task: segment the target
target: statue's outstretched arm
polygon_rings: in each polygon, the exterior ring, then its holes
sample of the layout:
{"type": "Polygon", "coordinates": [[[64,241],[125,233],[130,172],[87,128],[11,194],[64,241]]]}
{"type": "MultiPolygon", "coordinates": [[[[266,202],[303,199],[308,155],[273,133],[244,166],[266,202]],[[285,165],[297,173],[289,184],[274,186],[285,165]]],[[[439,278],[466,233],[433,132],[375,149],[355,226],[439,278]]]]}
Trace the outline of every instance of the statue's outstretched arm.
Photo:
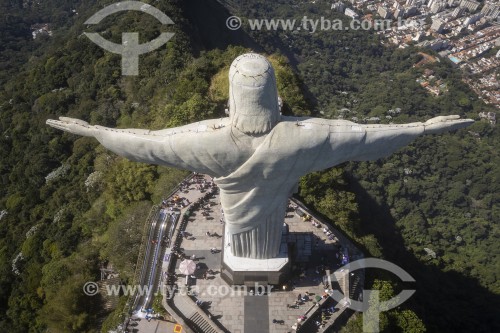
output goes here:
{"type": "Polygon", "coordinates": [[[399,149],[407,145],[419,136],[425,134],[437,134],[466,127],[472,124],[474,121],[470,119],[458,119],[461,117],[453,115],[454,116],[441,116],[433,118],[423,123],[419,122],[415,123],[403,124],[377,125],[356,125],[352,128],[359,126],[359,130],[365,132],[364,136],[357,147],[353,150],[353,154],[350,160],[373,160],[390,155],[399,149]]]}
{"type": "Polygon", "coordinates": [[[423,123],[424,127],[424,134],[437,134],[453,130],[464,128],[469,126],[475,122],[471,119],[460,119],[460,116],[456,115],[449,116],[440,116],[432,118],[427,121],[423,123]]]}
{"type": "Polygon", "coordinates": [[[61,117],[59,120],[47,120],[47,125],[73,134],[90,137],[94,137],[104,146],[108,149],[119,155],[134,161],[154,164],[165,165],[195,171],[204,171],[202,166],[198,165],[197,161],[192,161],[188,158],[183,158],[182,152],[175,152],[172,148],[172,142],[174,139],[188,141],[193,137],[188,128],[184,131],[180,128],[158,131],[153,131],[141,129],[115,129],[98,126],[93,126],[84,121],[72,118],[61,117]]]}

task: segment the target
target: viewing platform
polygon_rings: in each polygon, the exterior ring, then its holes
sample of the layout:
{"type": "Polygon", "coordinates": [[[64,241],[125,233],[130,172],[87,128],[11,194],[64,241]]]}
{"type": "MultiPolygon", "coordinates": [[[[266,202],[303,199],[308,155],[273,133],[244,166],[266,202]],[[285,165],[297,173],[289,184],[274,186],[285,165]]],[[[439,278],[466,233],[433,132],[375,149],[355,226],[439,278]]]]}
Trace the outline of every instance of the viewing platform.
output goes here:
{"type": "MultiPolygon", "coordinates": [[[[256,332],[273,333],[294,331],[311,333],[324,331],[336,323],[337,318],[352,314],[345,304],[339,304],[329,296],[329,290],[335,289],[354,298],[360,293],[356,291],[362,282],[362,272],[336,272],[336,279],[327,277],[341,266],[343,261],[355,260],[363,256],[349,240],[328,224],[314,216],[303,204],[294,199],[290,200],[283,227],[282,241],[287,247],[286,253],[292,263],[286,281],[278,285],[261,285],[231,286],[221,277],[222,257],[228,245],[223,243],[224,222],[217,189],[210,177],[202,175],[190,175],[170,197],[165,199],[161,206],[168,215],[174,214],[179,216],[164,232],[169,236],[162,244],[161,269],[158,288],[163,294],[163,305],[185,332],[215,333],[220,332],[247,333],[256,332]],[[184,259],[193,260],[197,267],[193,274],[185,275],[180,273],[179,264],[184,259]]],[[[144,322],[136,328],[140,333],[157,331],[158,324],[144,322]]],[[[144,267],[151,268],[155,263],[145,264],[144,267]]]]}

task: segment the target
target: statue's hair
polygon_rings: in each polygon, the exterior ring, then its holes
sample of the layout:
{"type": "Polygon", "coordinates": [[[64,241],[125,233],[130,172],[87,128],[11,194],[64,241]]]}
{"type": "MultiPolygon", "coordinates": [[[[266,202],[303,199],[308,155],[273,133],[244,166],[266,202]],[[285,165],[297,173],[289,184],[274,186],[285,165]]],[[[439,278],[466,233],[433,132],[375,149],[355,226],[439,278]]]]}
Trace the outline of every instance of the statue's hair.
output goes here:
{"type": "Polygon", "coordinates": [[[269,132],[277,123],[280,118],[277,89],[275,75],[272,66],[265,57],[255,54],[246,54],[237,58],[231,66],[229,74],[230,87],[229,106],[231,124],[239,130],[248,134],[260,134],[269,132]]]}

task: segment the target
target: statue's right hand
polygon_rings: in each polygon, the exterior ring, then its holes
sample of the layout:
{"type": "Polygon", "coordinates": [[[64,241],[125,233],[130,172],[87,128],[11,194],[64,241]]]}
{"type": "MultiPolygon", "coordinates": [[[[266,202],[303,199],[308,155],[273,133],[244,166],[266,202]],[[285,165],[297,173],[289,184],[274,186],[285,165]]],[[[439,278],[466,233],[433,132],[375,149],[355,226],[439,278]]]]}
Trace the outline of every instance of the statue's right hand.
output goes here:
{"type": "Polygon", "coordinates": [[[85,121],[73,118],[64,117],[60,117],[59,120],[54,120],[50,119],[46,121],[46,124],[54,128],[58,129],[74,134],[84,136],[94,136],[95,132],[95,127],[90,125],[85,121]]]}
{"type": "Polygon", "coordinates": [[[460,116],[456,115],[449,116],[441,116],[435,117],[430,119],[424,123],[425,131],[426,134],[436,134],[458,129],[463,128],[469,126],[475,122],[471,119],[460,119],[460,116]]]}

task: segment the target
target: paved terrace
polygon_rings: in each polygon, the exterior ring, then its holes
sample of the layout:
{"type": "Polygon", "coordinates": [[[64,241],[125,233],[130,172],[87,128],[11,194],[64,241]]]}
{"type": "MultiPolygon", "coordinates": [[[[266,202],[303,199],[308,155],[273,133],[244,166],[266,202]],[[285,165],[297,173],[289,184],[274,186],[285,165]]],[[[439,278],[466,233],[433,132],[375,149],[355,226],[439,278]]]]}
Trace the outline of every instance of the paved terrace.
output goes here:
{"type": "MultiPolygon", "coordinates": [[[[181,208],[181,217],[165,252],[161,275],[162,286],[176,287],[177,291],[173,295],[166,293],[163,304],[179,324],[183,325],[183,332],[220,332],[247,333],[260,332],[267,333],[290,332],[295,329],[299,332],[322,332],[334,324],[339,316],[347,317],[350,313],[344,304],[339,304],[325,294],[324,282],[329,283],[325,276],[339,268],[344,254],[353,260],[361,256],[358,250],[341,234],[313,216],[306,222],[304,217],[312,215],[299,201],[290,200],[289,211],[285,220],[288,230],[288,243],[295,243],[293,274],[285,286],[278,286],[279,290],[266,290],[265,295],[256,295],[265,289],[245,290],[230,286],[220,277],[222,238],[224,226],[221,222],[222,214],[217,190],[210,177],[199,175],[185,181],[171,198],[167,199],[167,205],[172,205],[172,198],[178,196],[177,202],[185,202],[186,207],[181,208]],[[186,277],[179,272],[178,267],[183,258],[195,258],[198,268],[192,277],[186,277]],[[196,305],[196,300],[204,302],[201,306],[196,305]],[[298,300],[308,294],[308,300],[298,300]],[[298,327],[298,319],[304,315],[298,327]],[[212,249],[217,249],[216,253],[212,253],[212,249]],[[328,229],[326,234],[324,228],[328,229]]],[[[348,288],[351,299],[362,284],[362,275],[344,272],[337,276],[340,283],[332,282],[332,288],[344,290],[348,288]]],[[[158,328],[151,330],[141,325],[139,332],[155,332],[158,328]]]]}

